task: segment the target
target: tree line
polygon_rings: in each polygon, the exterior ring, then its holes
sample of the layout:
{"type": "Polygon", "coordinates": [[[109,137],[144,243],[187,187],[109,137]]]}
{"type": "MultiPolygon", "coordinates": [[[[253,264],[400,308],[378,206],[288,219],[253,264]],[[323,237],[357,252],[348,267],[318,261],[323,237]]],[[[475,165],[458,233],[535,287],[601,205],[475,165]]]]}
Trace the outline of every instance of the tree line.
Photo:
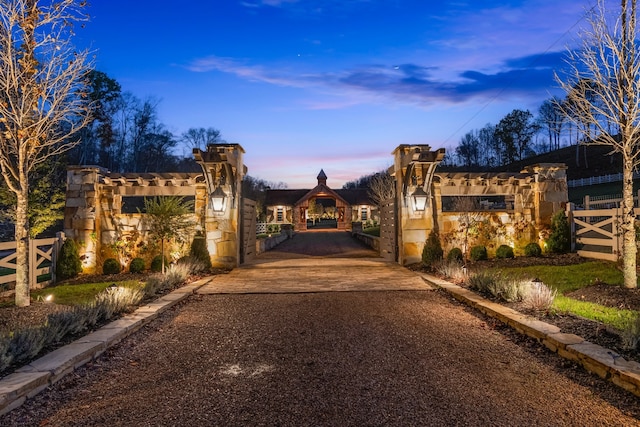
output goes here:
{"type": "MultiPolygon", "coordinates": [[[[576,145],[576,156],[579,156],[579,146],[592,140],[596,134],[594,125],[580,122],[582,117],[577,106],[579,93],[589,95],[589,83],[585,80],[575,85],[565,98],[553,97],[542,102],[535,115],[529,110],[515,109],[506,115],[496,124],[489,123],[480,129],[471,130],[462,136],[452,154],[447,156],[444,162],[445,165],[473,168],[496,168],[537,155],[557,150],[564,146],[576,145]]],[[[611,132],[615,132],[616,124],[609,119],[604,125],[611,132]]],[[[593,94],[592,101],[596,100],[593,94]]],[[[607,121],[603,115],[602,120],[607,121]]]]}

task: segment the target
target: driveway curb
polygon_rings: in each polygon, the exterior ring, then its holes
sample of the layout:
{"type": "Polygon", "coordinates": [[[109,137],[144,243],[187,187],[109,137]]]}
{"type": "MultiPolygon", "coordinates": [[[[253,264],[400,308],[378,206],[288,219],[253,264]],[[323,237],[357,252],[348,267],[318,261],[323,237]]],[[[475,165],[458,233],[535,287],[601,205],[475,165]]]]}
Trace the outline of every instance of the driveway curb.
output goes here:
{"type": "Polygon", "coordinates": [[[560,356],[577,363],[588,371],[597,375],[640,397],[640,363],[626,360],[608,349],[592,343],[577,335],[563,333],[558,327],[541,321],[485,299],[473,292],[449,282],[427,274],[422,274],[423,279],[436,287],[441,288],[457,300],[471,306],[479,311],[508,325],[520,333],[533,338],[560,356]]]}
{"type": "Polygon", "coordinates": [[[116,344],[156,318],[165,311],[183,301],[211,280],[210,276],[179,288],[149,303],[139,307],[133,312],[105,325],[99,329],[43,356],[20,368],[13,373],[0,379],[0,416],[22,405],[25,401],[52,385],[71,372],[98,357],[108,348],[116,344]]]}

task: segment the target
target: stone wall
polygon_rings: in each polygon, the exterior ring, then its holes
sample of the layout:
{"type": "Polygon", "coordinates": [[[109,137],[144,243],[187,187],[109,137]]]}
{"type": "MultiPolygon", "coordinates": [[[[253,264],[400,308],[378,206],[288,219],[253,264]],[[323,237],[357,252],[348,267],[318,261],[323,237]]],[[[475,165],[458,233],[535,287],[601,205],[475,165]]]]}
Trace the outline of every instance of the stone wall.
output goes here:
{"type": "MultiPolygon", "coordinates": [[[[64,226],[64,231],[69,238],[73,238],[79,245],[84,271],[90,273],[100,273],[103,261],[107,258],[117,258],[125,268],[133,257],[139,256],[147,259],[147,266],[153,256],[160,254],[159,243],[150,239],[143,215],[130,206],[123,209],[128,200],[141,202],[144,197],[165,196],[183,196],[193,198],[195,207],[192,220],[197,224],[193,232],[203,227],[206,202],[206,188],[201,174],[194,173],[188,174],[122,174],[110,173],[101,167],[78,166],[69,168],[67,174],[67,187],[64,226]]],[[[184,248],[175,247],[169,249],[164,253],[176,256],[184,255],[184,248]]]]}

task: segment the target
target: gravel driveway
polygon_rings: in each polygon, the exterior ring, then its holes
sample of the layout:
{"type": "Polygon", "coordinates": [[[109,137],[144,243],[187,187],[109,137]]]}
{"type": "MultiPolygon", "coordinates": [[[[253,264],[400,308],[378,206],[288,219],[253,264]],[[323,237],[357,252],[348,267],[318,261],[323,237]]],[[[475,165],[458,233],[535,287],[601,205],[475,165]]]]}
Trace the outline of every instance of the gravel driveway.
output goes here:
{"type": "MultiPolygon", "coordinates": [[[[195,295],[113,348],[93,363],[82,368],[0,420],[0,425],[85,426],[89,425],[132,426],[184,425],[195,426],[414,426],[418,425],[511,426],[527,425],[536,426],[639,426],[639,399],[576,368],[544,350],[521,341],[519,337],[459,305],[436,290],[417,291],[380,291],[195,295]]],[[[290,269],[283,270],[283,281],[296,279],[295,262],[290,269]]]]}

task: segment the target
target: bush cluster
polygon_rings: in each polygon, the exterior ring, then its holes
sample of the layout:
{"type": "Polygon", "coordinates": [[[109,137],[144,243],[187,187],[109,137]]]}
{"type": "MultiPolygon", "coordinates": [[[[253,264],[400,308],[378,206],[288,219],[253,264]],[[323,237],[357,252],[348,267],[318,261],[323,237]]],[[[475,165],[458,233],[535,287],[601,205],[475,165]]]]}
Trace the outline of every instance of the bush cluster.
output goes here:
{"type": "Polygon", "coordinates": [[[481,245],[479,246],[475,246],[471,248],[470,252],[470,256],[471,260],[475,261],[486,260],[488,259],[488,255],[486,247],[481,245]]]}
{"type": "Polygon", "coordinates": [[[114,258],[109,258],[104,261],[103,266],[103,274],[108,275],[121,273],[121,265],[119,261],[114,258]]]}
{"type": "Polygon", "coordinates": [[[137,257],[139,258],[134,258],[131,262],[129,267],[129,271],[132,273],[140,273],[144,272],[145,268],[145,264],[144,259],[137,257]]]}
{"type": "Polygon", "coordinates": [[[557,293],[541,282],[534,282],[526,280],[517,280],[505,278],[493,273],[481,272],[470,276],[467,281],[469,287],[475,289],[479,292],[503,301],[510,302],[522,301],[525,307],[535,310],[549,310],[553,302],[557,293]]]}
{"type": "Polygon", "coordinates": [[[530,257],[538,257],[542,255],[542,250],[538,243],[534,242],[531,242],[525,246],[524,251],[525,256],[530,257]]]}
{"type": "Polygon", "coordinates": [[[496,253],[496,258],[501,259],[513,258],[515,257],[514,252],[512,247],[508,245],[501,245],[497,248],[496,253]]]}
{"type": "Polygon", "coordinates": [[[132,306],[139,304],[142,300],[144,295],[142,290],[124,287],[109,288],[97,295],[96,299],[90,303],[69,308],[49,315],[44,325],[34,327],[26,326],[10,333],[0,336],[0,373],[13,364],[19,364],[27,361],[38,355],[45,348],[60,342],[65,336],[79,333],[93,327],[102,322],[107,321],[114,316],[126,311],[132,306]]]}
{"type": "Polygon", "coordinates": [[[446,257],[447,261],[453,261],[462,262],[463,260],[463,254],[461,249],[456,247],[453,247],[448,253],[446,257]]]}

